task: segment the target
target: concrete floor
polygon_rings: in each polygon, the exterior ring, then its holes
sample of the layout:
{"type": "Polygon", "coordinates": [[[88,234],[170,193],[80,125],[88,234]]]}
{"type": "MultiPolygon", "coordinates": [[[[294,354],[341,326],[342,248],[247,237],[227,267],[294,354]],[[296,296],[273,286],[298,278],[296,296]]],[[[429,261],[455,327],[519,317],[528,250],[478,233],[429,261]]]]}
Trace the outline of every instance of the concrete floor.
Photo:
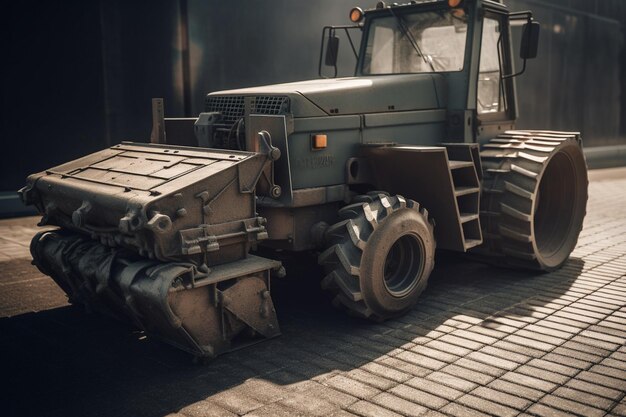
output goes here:
{"type": "Polygon", "coordinates": [[[36,217],[0,221],[0,367],[4,381],[0,402],[0,415],[9,416],[182,416],[379,416],[416,415],[436,416],[525,415],[552,416],[570,415],[597,416],[626,415],[626,169],[591,171],[590,198],[585,226],[574,254],[562,270],[547,275],[499,269],[440,253],[428,288],[416,307],[404,317],[377,325],[352,319],[330,307],[327,296],[318,289],[319,271],[305,263],[274,284],[274,296],[284,336],[221,357],[205,366],[194,365],[188,356],[159,342],[130,327],[68,305],[62,291],[31,265],[27,246],[35,230],[36,217]]]}

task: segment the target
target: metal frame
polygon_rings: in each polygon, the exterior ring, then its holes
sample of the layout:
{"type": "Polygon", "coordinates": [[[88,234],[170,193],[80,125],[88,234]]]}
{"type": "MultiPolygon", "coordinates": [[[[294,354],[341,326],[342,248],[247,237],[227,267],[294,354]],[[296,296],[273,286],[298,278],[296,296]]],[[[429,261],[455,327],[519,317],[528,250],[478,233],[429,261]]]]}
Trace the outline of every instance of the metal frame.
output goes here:
{"type": "Polygon", "coordinates": [[[335,30],[344,30],[349,41],[352,50],[357,61],[357,66],[359,62],[359,55],[355,48],[354,43],[350,35],[349,30],[354,29],[362,29],[362,25],[342,25],[336,26],[330,25],[332,26],[324,26],[322,32],[320,52],[319,58],[318,69],[318,74],[320,78],[335,78],[338,72],[337,65],[335,61],[334,70],[334,77],[326,77],[322,75],[322,64],[325,48],[324,42],[326,38],[326,33],[328,30],[328,36],[329,38],[335,35],[335,30]]]}

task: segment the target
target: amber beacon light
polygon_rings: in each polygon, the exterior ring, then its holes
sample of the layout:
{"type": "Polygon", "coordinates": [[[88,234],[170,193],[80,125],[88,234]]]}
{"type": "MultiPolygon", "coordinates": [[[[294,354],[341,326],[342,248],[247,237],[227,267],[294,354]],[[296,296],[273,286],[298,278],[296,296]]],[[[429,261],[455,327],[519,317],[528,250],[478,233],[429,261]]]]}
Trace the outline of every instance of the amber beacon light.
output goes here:
{"type": "Polygon", "coordinates": [[[363,18],[363,11],[360,7],[356,7],[350,10],[350,20],[355,23],[360,22],[363,18]]]}
{"type": "Polygon", "coordinates": [[[459,6],[464,1],[462,0],[448,0],[448,3],[449,7],[454,8],[459,6]]]}

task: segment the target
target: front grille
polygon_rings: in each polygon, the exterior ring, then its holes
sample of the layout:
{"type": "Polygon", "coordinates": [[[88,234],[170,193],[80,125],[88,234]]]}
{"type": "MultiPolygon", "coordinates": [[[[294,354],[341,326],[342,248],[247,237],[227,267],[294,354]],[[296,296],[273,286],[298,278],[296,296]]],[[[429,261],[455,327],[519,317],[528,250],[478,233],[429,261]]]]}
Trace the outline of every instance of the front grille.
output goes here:
{"type": "Polygon", "coordinates": [[[220,112],[222,116],[222,123],[231,126],[244,115],[244,96],[209,96],[206,100],[205,111],[210,112],[220,112]]]}
{"type": "Polygon", "coordinates": [[[288,97],[280,96],[259,96],[254,99],[252,107],[252,114],[263,114],[274,115],[283,113],[287,111],[288,103],[288,97]]]}
{"type": "MultiPolygon", "coordinates": [[[[222,122],[224,125],[231,126],[244,116],[245,112],[245,100],[244,96],[226,96],[208,96],[206,100],[205,107],[205,112],[220,112],[222,116],[222,122]]],[[[251,114],[261,114],[274,115],[287,113],[289,110],[289,98],[285,96],[257,96],[252,97],[251,114]]]]}

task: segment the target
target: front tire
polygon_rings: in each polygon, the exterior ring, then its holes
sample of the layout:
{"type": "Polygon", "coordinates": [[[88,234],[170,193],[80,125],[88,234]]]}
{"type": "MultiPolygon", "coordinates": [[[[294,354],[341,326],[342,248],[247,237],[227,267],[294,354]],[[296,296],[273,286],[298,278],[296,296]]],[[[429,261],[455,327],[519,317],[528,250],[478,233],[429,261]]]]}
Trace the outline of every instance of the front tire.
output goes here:
{"type": "Polygon", "coordinates": [[[411,308],[425,288],[434,264],[435,242],[432,223],[428,220],[428,212],[417,203],[399,196],[391,196],[382,193],[375,195],[362,196],[359,202],[347,206],[338,211],[342,220],[329,228],[325,234],[330,245],[319,257],[319,262],[324,268],[327,274],[321,285],[335,294],[333,303],[348,310],[350,314],[378,321],[401,315],[411,308]]]}

